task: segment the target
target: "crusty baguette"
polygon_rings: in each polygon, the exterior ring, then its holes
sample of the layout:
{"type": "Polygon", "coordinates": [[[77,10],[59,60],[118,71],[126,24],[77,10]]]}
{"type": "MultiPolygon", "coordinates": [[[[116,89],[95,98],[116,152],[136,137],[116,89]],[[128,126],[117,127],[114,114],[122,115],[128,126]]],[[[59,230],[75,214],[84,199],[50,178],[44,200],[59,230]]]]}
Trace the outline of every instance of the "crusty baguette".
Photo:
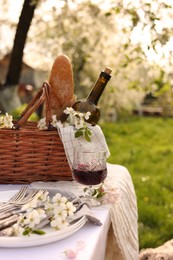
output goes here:
{"type": "Polygon", "coordinates": [[[67,56],[62,54],[57,57],[52,67],[49,79],[50,89],[50,95],[51,111],[52,115],[57,115],[57,119],[61,119],[60,118],[64,109],[68,106],[72,106],[75,101],[74,92],[74,86],[73,73],[72,66],[70,60],[67,56]]]}

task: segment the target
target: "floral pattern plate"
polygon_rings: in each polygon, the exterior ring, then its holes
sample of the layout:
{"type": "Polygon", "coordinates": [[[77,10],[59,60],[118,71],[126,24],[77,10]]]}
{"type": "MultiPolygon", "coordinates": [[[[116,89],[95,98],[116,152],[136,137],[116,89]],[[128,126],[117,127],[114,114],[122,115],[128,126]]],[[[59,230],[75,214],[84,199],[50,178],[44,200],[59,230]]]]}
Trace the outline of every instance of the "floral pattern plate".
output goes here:
{"type": "MultiPolygon", "coordinates": [[[[12,248],[25,247],[30,247],[42,245],[58,241],[63,239],[71,235],[83,227],[86,222],[86,218],[82,216],[82,218],[73,224],[72,224],[67,227],[57,231],[52,230],[51,227],[47,226],[42,229],[47,233],[43,235],[39,235],[33,234],[29,236],[15,237],[0,237],[0,247],[12,248]]],[[[0,199],[1,201],[5,201],[7,200],[17,192],[17,190],[12,190],[14,191],[1,191],[0,194],[0,199]]]]}

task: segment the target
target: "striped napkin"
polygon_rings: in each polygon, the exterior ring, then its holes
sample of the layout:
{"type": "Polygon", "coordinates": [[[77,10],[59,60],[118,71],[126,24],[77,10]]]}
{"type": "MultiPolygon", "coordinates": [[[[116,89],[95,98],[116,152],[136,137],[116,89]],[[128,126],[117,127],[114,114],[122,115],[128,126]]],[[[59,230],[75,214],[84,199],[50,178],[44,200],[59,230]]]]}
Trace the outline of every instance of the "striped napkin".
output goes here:
{"type": "Polygon", "coordinates": [[[91,152],[93,148],[98,148],[98,150],[103,149],[105,149],[107,158],[110,156],[110,152],[108,147],[103,133],[100,127],[101,126],[95,125],[97,126],[92,126],[90,125],[89,127],[92,133],[91,140],[91,142],[87,142],[83,137],[75,138],[75,134],[76,130],[74,127],[75,126],[68,126],[64,127],[60,125],[58,125],[57,129],[62,142],[64,146],[64,148],[68,162],[70,167],[72,167],[74,149],[78,147],[84,147],[91,148],[91,152]]]}

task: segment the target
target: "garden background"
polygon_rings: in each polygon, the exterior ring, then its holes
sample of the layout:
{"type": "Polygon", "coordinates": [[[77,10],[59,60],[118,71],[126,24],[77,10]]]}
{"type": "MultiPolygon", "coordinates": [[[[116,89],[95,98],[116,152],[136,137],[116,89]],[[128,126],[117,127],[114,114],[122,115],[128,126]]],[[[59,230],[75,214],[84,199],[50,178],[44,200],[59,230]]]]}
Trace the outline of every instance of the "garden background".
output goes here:
{"type": "MultiPolygon", "coordinates": [[[[101,71],[107,66],[112,69],[112,77],[100,101],[101,117],[100,122],[108,143],[111,153],[109,162],[126,166],[131,173],[137,195],[139,214],[139,228],[140,248],[155,247],[172,238],[173,215],[172,192],[172,150],[173,82],[172,78],[173,58],[173,4],[171,0],[125,0],[107,1],[95,0],[91,1],[67,0],[54,1],[50,0],[0,0],[1,5],[0,16],[0,109],[3,113],[7,112],[17,117],[44,81],[48,79],[52,64],[57,56],[62,53],[68,55],[73,65],[75,88],[75,93],[78,98],[86,97],[101,71]]],[[[36,114],[37,120],[41,115],[40,111],[36,114]]]]}

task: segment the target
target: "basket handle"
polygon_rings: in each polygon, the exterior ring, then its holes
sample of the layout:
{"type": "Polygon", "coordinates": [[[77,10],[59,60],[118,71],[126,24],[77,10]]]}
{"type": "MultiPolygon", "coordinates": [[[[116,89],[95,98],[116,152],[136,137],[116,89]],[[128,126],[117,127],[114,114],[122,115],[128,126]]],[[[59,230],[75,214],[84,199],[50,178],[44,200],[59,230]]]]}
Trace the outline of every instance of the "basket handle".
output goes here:
{"type": "Polygon", "coordinates": [[[50,85],[46,82],[44,82],[41,88],[37,93],[35,96],[29,103],[22,113],[19,120],[16,122],[13,128],[14,129],[18,129],[27,122],[28,119],[34,111],[36,111],[39,106],[45,101],[46,105],[46,124],[48,127],[49,130],[50,128],[50,124],[52,119],[51,116],[50,98],[49,89],[50,91],[50,85]]]}

